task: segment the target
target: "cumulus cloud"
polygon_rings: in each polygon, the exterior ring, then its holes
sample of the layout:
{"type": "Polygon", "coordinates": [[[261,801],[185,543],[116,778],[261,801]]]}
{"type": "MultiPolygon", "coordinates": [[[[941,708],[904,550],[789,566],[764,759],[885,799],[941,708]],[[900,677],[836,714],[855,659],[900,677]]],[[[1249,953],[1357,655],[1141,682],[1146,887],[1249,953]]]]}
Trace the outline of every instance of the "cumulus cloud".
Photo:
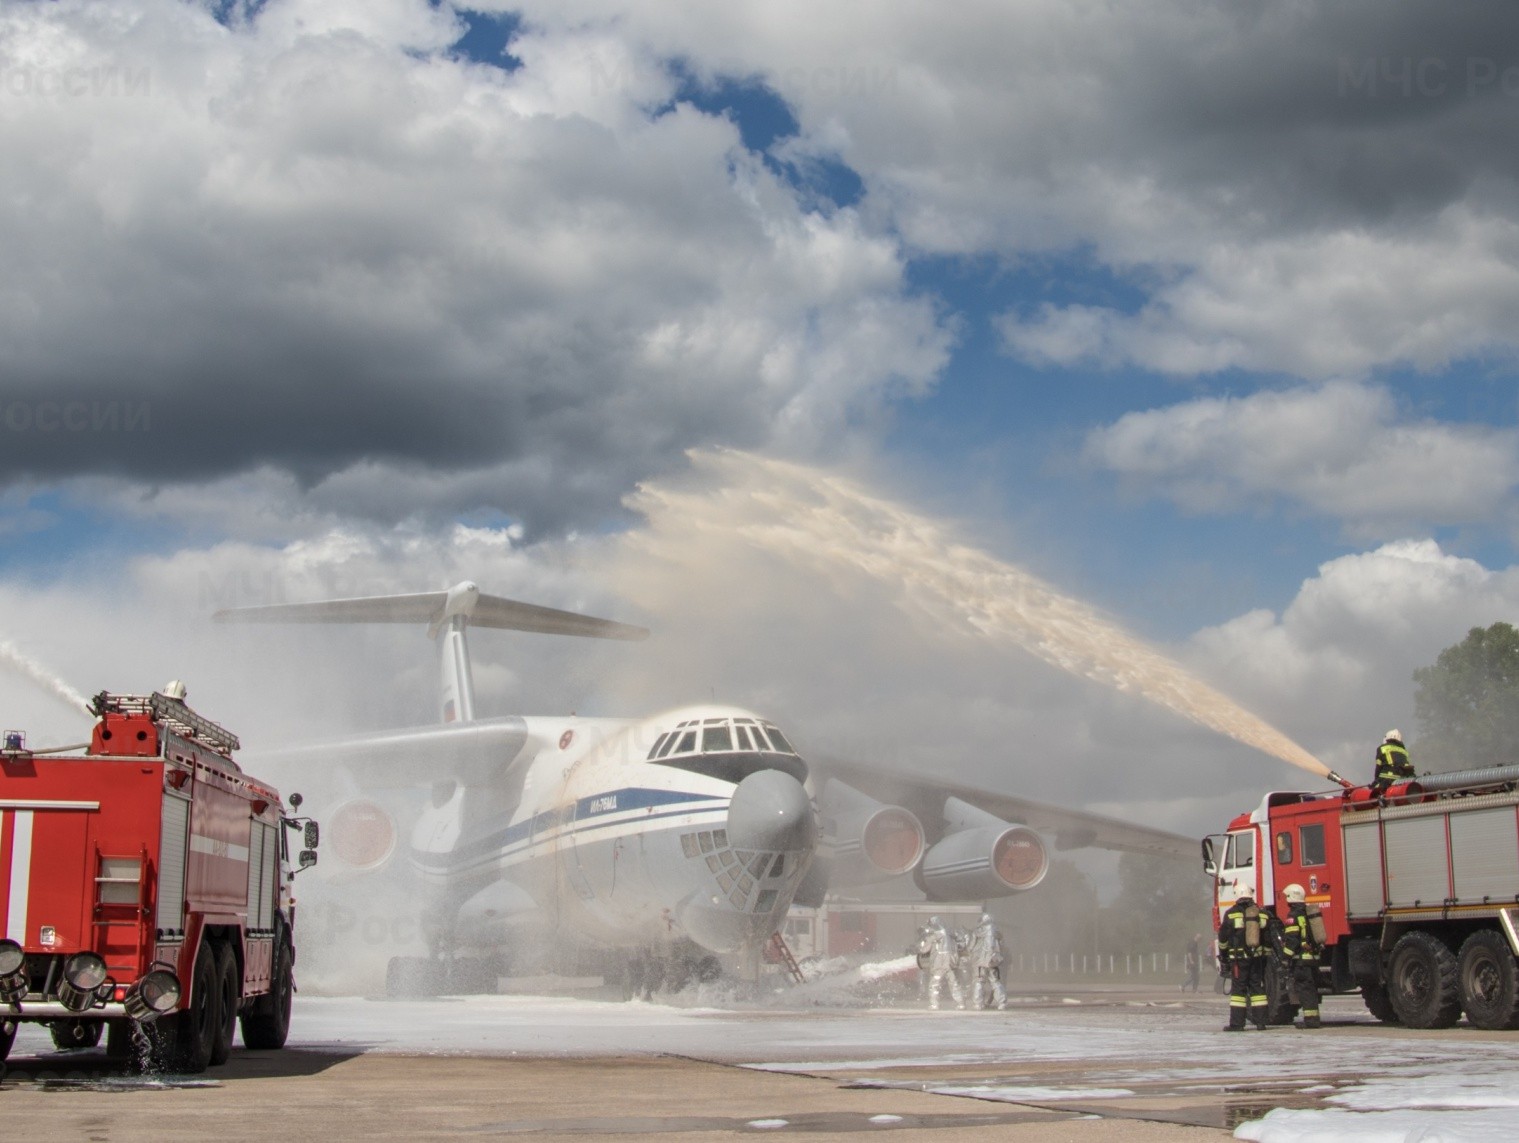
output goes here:
{"type": "Polygon", "coordinates": [[[1431,539],[1393,541],[1371,551],[1343,556],[1323,564],[1280,615],[1259,609],[1199,632],[1189,641],[1189,660],[1262,713],[1292,729],[1327,762],[1348,776],[1363,774],[1373,747],[1387,727],[1396,725],[1407,732],[1417,755],[1412,672],[1433,662],[1442,649],[1460,641],[1471,627],[1519,621],[1519,568],[1489,569],[1477,561],[1445,552],[1431,539]]]}
{"type": "Polygon", "coordinates": [[[1139,491],[1165,496],[1191,511],[1222,512],[1282,501],[1343,522],[1355,532],[1397,533],[1410,527],[1426,527],[1500,518],[1509,510],[1519,478],[1519,434],[1512,430],[1438,422],[1409,416],[1384,387],[1341,381],[1318,386],[1259,392],[1244,398],[1203,398],[1160,409],[1131,413],[1089,435],[1085,448],[1087,461],[1117,473],[1139,491]]]}
{"type": "Polygon", "coordinates": [[[0,125],[8,144],[0,185],[0,396],[5,404],[4,476],[53,480],[82,473],[123,475],[145,484],[216,480],[266,467],[289,474],[336,510],[386,521],[498,505],[540,530],[601,522],[627,487],[701,440],[819,449],[884,397],[931,384],[950,342],[929,303],[907,296],[899,251],[850,209],[819,213],[743,146],[733,123],[679,102],[669,62],[604,27],[517,36],[512,70],[470,63],[451,52],[464,27],[449,10],[413,0],[358,5],[275,0],[224,27],[204,7],[167,0],[10,6],[0,17],[0,125]]]}
{"type": "Polygon", "coordinates": [[[1469,354],[1512,354],[1519,275],[1512,126],[1519,13],[1505,5],[1442,2],[1267,5],[1226,0],[1169,0],[1140,9],[1088,0],[957,4],[953,16],[911,4],[838,3],[822,16],[802,0],[714,6],[642,0],[529,0],[510,6],[545,28],[612,23],[656,53],[678,55],[704,75],[740,75],[768,84],[794,108],[804,136],[790,148],[841,158],[865,180],[865,213],[895,228],[913,251],[958,255],[1083,250],[1136,287],[1146,300],[1135,312],[1080,299],[1006,313],[1000,325],[1010,351],[1036,362],[1129,364],[1182,375],[1231,368],[1284,370],[1320,379],[1396,362],[1432,369],[1469,354]]]}

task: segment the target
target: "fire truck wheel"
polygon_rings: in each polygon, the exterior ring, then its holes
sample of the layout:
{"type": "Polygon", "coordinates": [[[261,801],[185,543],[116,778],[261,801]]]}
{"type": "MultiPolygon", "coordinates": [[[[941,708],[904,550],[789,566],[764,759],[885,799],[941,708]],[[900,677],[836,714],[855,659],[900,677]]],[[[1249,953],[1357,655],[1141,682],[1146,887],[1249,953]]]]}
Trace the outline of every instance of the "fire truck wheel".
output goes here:
{"type": "Polygon", "coordinates": [[[57,1050],[68,1050],[92,1048],[99,1044],[104,1028],[104,1022],[100,1020],[80,1020],[58,1020],[50,1024],[50,1035],[57,1050]]]}
{"type": "Polygon", "coordinates": [[[12,1047],[20,1024],[15,1021],[0,1021],[0,1063],[7,1059],[12,1047]]]}
{"type": "Polygon", "coordinates": [[[1361,986],[1362,999],[1369,1013],[1382,1023],[1393,1024],[1399,1023],[1399,1018],[1393,1007],[1386,987],[1381,984],[1366,983],[1361,986]]]}
{"type": "Polygon", "coordinates": [[[289,943],[280,938],[275,945],[271,990],[256,1000],[242,1013],[240,1020],[242,1037],[245,1047],[251,1049],[269,1050],[283,1048],[288,1034],[294,987],[292,961],[289,943]]]}
{"type": "Polygon", "coordinates": [[[209,1061],[212,1066],[219,1066],[226,1063],[230,1055],[241,995],[241,975],[238,971],[236,957],[229,943],[219,942],[213,946],[216,951],[216,972],[219,1020],[216,1030],[209,1061]]]}
{"type": "Polygon", "coordinates": [[[1476,1027],[1487,1030],[1505,1030],[1519,1027],[1519,967],[1504,935],[1495,929],[1482,929],[1470,935],[1461,947],[1458,959],[1461,1003],[1469,1022],[1476,1027]]]}
{"type": "Polygon", "coordinates": [[[1445,944],[1431,933],[1415,930],[1404,934],[1393,948],[1389,966],[1389,994],[1393,1009],[1406,1027],[1423,1029],[1450,1027],[1458,1020],[1461,1010],[1456,958],[1445,944]]]}
{"type": "Polygon", "coordinates": [[[156,1063],[171,1070],[186,1074],[197,1074],[204,1071],[209,1064],[220,1021],[220,1000],[217,970],[217,960],[213,946],[203,942],[196,958],[192,979],[191,1006],[172,1016],[162,1018],[150,1025],[156,1063]]]}

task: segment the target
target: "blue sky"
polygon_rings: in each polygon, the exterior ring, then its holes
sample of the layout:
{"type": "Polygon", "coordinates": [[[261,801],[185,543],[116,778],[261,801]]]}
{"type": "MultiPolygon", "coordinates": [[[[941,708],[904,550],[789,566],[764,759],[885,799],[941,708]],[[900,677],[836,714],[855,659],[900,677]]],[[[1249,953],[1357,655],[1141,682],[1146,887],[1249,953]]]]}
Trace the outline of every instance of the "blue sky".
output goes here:
{"type": "Polygon", "coordinates": [[[1345,83],[1364,58],[1439,57],[1452,77],[1519,29],[1511,9],[1465,9],[1430,32],[1423,5],[1305,5],[1268,22],[1229,2],[1159,4],[1143,18],[1099,4],[970,5],[948,19],[907,4],[840,5],[824,19],[802,4],[493,3],[70,1],[15,9],[0,81],[0,129],[13,156],[4,180],[0,413],[0,583],[23,629],[40,593],[172,595],[241,565],[309,587],[352,580],[397,590],[465,568],[491,536],[521,557],[494,567],[513,591],[565,592],[552,566],[564,546],[642,526],[623,502],[641,483],[680,479],[687,450],[729,446],[844,470],[1158,640],[1331,754],[1383,716],[1409,717],[1409,674],[1473,623],[1515,618],[1519,400],[1513,315],[1519,312],[1519,182],[1510,147],[1519,103],[1498,84],[1428,91],[1345,83]],[[88,411],[123,402],[150,409],[148,432],[44,429],[47,402],[88,411]],[[1300,706],[1316,689],[1357,710],[1343,734],[1300,706]]]}

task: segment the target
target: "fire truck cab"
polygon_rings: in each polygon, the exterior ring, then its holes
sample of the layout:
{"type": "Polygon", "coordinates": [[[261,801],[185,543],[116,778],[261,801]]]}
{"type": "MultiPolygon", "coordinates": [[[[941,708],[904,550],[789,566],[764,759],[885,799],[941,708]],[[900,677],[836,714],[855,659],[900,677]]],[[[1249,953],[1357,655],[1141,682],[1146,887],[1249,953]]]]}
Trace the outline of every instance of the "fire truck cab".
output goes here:
{"type": "Polygon", "coordinates": [[[236,736],[186,707],[173,685],[150,695],[97,694],[90,705],[98,720],[86,750],[28,752],[21,733],[6,730],[0,760],[0,1058],[6,1058],[21,1022],[46,1023],[58,1048],[94,1046],[106,1031],[112,1054],[141,1056],[170,1071],[197,1072],[227,1059],[238,1022],[248,1048],[280,1048],[286,1040],[294,985],[294,913],[286,830],[299,828],[306,844],[298,867],[315,863],[316,824],[289,816],[277,790],[243,772],[231,755],[240,746],[236,736]]]}

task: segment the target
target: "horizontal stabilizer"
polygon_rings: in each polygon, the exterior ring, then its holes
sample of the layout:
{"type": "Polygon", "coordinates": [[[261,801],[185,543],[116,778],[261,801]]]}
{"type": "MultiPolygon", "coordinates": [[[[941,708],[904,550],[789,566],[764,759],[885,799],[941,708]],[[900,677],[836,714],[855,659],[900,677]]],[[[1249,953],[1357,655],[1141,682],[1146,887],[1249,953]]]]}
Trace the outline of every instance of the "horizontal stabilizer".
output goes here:
{"type": "Polygon", "coordinates": [[[645,639],[650,632],[641,627],[480,593],[474,585],[466,583],[445,591],[233,608],[216,612],[213,618],[222,623],[397,623],[426,624],[435,630],[453,615],[461,615],[470,626],[500,628],[545,634],[634,641],[645,639]]]}

